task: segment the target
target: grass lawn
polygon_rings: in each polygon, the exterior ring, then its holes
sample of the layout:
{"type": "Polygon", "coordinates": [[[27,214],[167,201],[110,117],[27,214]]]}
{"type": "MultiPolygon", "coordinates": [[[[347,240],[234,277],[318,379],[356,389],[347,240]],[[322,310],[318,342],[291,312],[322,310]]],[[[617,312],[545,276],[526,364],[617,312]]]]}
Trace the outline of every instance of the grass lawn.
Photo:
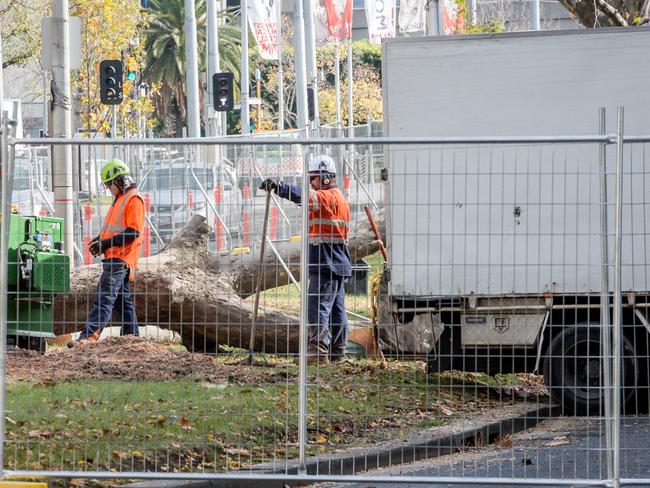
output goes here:
{"type": "MultiPolygon", "coordinates": [[[[300,291],[295,285],[291,284],[263,291],[260,295],[260,305],[290,311],[298,312],[300,309],[300,291]]],[[[346,295],[346,309],[360,315],[370,318],[371,314],[371,304],[370,293],[363,295],[346,295]]],[[[368,290],[370,291],[370,284],[374,278],[378,269],[383,263],[383,259],[381,253],[377,252],[363,259],[371,266],[368,275],[369,279],[368,290]]],[[[353,322],[355,317],[349,317],[353,322]]]]}
{"type": "MultiPolygon", "coordinates": [[[[44,384],[15,383],[7,385],[7,440],[5,446],[5,469],[99,470],[104,471],[220,471],[242,469],[256,463],[296,458],[298,451],[298,409],[297,366],[280,360],[273,369],[275,382],[260,384],[225,383],[216,385],[188,380],[168,383],[103,381],[44,384]]],[[[308,455],[396,438],[412,431],[461,419],[477,409],[497,405],[499,401],[470,388],[478,381],[459,374],[426,375],[423,363],[413,362],[406,363],[390,362],[387,369],[381,370],[371,361],[360,360],[319,369],[310,368],[308,392],[308,455]]]]}

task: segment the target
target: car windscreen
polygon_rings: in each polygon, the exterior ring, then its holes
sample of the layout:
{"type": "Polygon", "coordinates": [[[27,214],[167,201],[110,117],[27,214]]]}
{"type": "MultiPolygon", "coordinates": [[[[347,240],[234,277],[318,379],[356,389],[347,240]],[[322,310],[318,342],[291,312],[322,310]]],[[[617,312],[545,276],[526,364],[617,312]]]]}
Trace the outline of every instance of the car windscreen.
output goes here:
{"type": "Polygon", "coordinates": [[[141,188],[142,191],[171,190],[180,190],[184,189],[199,190],[199,182],[204,189],[209,190],[213,186],[211,169],[207,168],[193,168],[193,172],[197,179],[193,177],[190,168],[163,168],[155,169],[149,173],[141,188]]]}
{"type": "Polygon", "coordinates": [[[31,181],[29,171],[29,163],[27,159],[21,158],[16,158],[14,164],[14,168],[13,191],[17,191],[28,190],[32,187],[30,185],[31,181]]]}

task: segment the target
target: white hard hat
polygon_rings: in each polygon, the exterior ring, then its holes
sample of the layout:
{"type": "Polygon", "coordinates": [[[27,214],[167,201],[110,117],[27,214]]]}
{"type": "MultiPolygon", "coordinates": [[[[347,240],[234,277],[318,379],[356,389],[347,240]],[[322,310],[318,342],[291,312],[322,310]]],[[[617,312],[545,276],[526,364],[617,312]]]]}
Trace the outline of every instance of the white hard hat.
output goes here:
{"type": "Polygon", "coordinates": [[[326,155],[314,155],[310,161],[309,166],[309,172],[324,172],[332,174],[336,174],[336,167],[334,161],[330,156],[326,155]]]}

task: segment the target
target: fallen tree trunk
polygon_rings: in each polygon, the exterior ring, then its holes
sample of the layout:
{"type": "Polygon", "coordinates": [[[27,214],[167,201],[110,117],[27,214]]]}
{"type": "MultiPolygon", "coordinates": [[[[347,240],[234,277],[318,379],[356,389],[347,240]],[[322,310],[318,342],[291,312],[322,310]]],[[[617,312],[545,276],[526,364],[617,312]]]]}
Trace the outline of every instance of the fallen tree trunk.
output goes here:
{"type": "MultiPolygon", "coordinates": [[[[216,352],[218,345],[248,348],[253,310],[252,300],[244,300],[254,292],[259,255],[254,252],[241,254],[208,253],[206,245],[210,228],[202,216],[195,215],[159,254],[140,259],[134,287],[134,297],[138,319],[141,324],[151,324],[178,332],[187,348],[196,352],[216,352]]],[[[81,330],[92,305],[93,294],[101,271],[99,263],[75,269],[71,278],[71,289],[69,293],[57,297],[54,306],[55,333],[60,334],[81,330]]],[[[299,318],[297,314],[267,307],[260,307],[256,327],[255,350],[270,353],[289,353],[298,351],[299,318]]],[[[361,222],[351,229],[350,250],[353,262],[377,251],[379,247],[367,222],[361,222]]],[[[264,260],[262,289],[268,289],[290,283],[287,272],[274,253],[268,250],[264,260]]],[[[296,279],[300,279],[299,269],[301,249],[300,241],[275,243],[279,255],[296,279]]]]}

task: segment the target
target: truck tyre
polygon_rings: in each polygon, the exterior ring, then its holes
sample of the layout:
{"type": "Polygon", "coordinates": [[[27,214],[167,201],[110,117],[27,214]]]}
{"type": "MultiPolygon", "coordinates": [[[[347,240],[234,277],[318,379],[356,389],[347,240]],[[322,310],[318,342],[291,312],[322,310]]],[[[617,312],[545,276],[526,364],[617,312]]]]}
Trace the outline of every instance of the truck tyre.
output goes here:
{"type": "MultiPolygon", "coordinates": [[[[600,338],[600,328],[593,326],[578,326],[565,328],[552,339],[544,363],[544,380],[552,396],[562,407],[564,413],[582,415],[596,415],[603,412],[605,393],[602,383],[602,364],[600,338]]],[[[634,387],[637,375],[633,347],[627,338],[623,338],[622,404],[630,400],[634,393],[634,387]]]]}

